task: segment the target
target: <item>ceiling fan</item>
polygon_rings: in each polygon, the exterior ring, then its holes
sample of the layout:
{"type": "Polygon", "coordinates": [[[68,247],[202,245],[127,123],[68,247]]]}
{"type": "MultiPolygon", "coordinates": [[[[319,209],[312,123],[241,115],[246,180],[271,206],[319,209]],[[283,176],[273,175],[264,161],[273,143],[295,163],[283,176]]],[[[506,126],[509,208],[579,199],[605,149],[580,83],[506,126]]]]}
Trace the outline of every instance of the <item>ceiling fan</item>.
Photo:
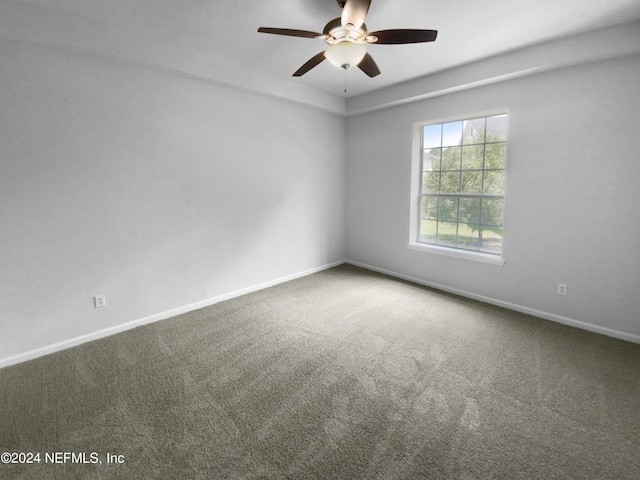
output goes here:
{"type": "Polygon", "coordinates": [[[435,41],[437,34],[437,30],[401,29],[381,30],[369,33],[364,21],[372,0],[337,0],[338,5],[343,9],[342,16],[328,22],[321,33],[303,30],[263,27],[259,28],[257,32],[297,37],[323,39],[329,45],[327,49],[314,56],[292,75],[298,77],[303,75],[326,59],[339,68],[347,69],[356,65],[365,73],[372,78],[380,74],[378,66],[366,49],[365,44],[404,44],[430,42],[435,41]]]}

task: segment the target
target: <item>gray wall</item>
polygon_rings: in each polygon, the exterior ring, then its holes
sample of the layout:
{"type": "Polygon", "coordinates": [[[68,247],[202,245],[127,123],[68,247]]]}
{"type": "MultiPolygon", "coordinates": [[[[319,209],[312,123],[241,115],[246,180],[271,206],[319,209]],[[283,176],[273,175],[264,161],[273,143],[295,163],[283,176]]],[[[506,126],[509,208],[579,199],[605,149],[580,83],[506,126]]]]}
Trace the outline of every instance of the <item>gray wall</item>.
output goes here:
{"type": "Polygon", "coordinates": [[[541,316],[640,342],[640,220],[637,197],[640,184],[640,138],[638,134],[640,54],[554,70],[354,116],[347,123],[347,256],[351,261],[541,316]],[[409,250],[412,123],[480,112],[505,107],[510,109],[510,135],[508,147],[504,245],[503,255],[507,263],[502,267],[409,250]],[[556,295],[557,283],[568,284],[568,296],[556,295]]]}
{"type": "Polygon", "coordinates": [[[322,267],[345,258],[345,118],[234,89],[222,87],[153,67],[114,61],[105,56],[47,47],[5,39],[0,50],[2,123],[0,130],[0,244],[3,250],[0,283],[0,363],[43,353],[59,342],[67,345],[119,326],[195,304],[322,267]],[[95,310],[92,296],[105,293],[108,306],[95,310]]]}

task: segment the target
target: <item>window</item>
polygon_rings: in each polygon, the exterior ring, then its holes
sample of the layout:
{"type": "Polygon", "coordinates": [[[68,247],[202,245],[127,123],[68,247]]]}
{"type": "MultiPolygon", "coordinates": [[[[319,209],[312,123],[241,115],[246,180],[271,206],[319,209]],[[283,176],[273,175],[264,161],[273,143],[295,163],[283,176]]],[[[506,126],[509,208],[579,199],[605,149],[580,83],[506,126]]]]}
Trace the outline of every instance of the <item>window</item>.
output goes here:
{"type": "Polygon", "coordinates": [[[428,251],[439,250],[434,253],[458,252],[454,255],[502,264],[503,215],[504,205],[506,148],[508,128],[508,114],[503,111],[489,115],[416,126],[414,130],[414,146],[418,145],[418,152],[414,157],[412,227],[409,247],[428,251]]]}

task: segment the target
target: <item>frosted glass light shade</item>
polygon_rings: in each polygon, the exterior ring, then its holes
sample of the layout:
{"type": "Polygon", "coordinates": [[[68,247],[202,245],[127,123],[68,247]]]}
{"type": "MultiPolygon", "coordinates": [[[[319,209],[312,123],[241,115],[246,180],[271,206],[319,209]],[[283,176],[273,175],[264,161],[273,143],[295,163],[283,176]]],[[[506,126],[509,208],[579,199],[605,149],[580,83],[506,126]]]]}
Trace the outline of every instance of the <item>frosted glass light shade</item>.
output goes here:
{"type": "Polygon", "coordinates": [[[347,41],[343,41],[328,48],[324,54],[325,58],[336,67],[346,69],[359,64],[367,53],[364,45],[347,41]]]}

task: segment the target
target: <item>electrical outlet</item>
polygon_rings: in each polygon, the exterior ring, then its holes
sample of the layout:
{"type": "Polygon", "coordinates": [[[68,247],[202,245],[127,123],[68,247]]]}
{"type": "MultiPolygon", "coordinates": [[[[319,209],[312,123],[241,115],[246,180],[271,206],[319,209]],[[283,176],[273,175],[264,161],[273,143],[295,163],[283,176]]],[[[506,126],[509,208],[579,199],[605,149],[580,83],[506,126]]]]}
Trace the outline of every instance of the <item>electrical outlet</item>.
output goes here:
{"type": "Polygon", "coordinates": [[[335,249],[336,248],[336,244],[337,243],[333,242],[331,244],[331,249],[335,249]]]}
{"type": "Polygon", "coordinates": [[[95,308],[99,308],[107,306],[106,305],[106,296],[104,295],[97,295],[99,296],[95,296],[94,299],[95,308]]]}
{"type": "Polygon", "coordinates": [[[563,295],[563,296],[567,295],[567,285],[565,284],[561,284],[559,283],[557,287],[557,294],[559,295],[563,295]]]}

